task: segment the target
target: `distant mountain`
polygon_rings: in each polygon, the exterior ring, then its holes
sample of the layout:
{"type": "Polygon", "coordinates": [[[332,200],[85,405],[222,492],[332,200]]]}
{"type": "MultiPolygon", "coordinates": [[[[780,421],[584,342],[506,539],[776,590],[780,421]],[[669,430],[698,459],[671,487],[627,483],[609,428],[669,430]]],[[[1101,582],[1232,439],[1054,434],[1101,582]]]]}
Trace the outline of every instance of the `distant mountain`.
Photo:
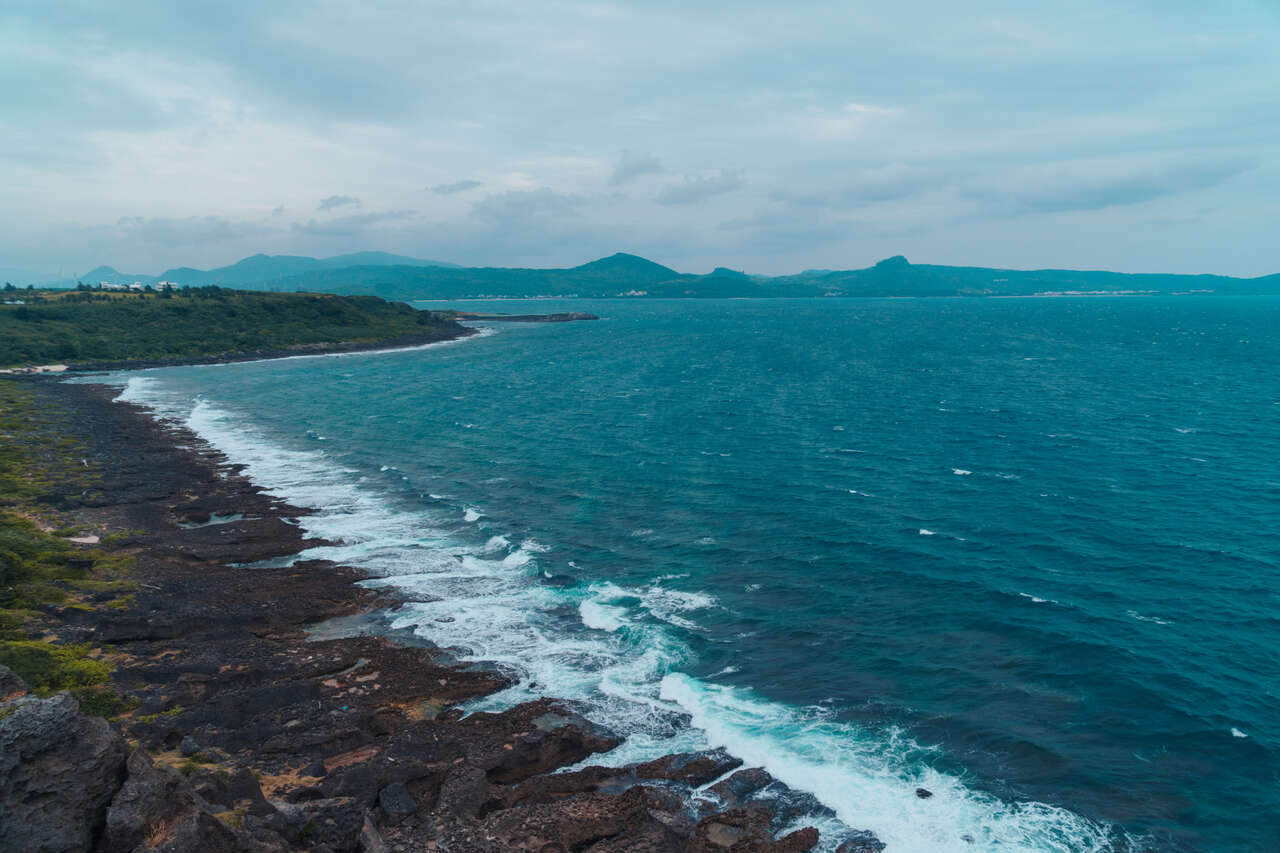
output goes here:
{"type": "Polygon", "coordinates": [[[185,267],[168,270],[160,276],[128,275],[104,265],[80,277],[83,282],[154,283],[162,279],[193,286],[215,284],[244,289],[370,294],[396,300],[555,296],[562,297],[702,297],[922,296],[1019,296],[1066,293],[1163,293],[1280,294],[1280,274],[1248,279],[1209,275],[1129,274],[1102,271],[1018,270],[914,264],[902,255],[892,256],[868,268],[851,270],[807,270],[798,274],[767,278],[718,266],[708,275],[685,274],[634,254],[619,253],[571,268],[553,269],[466,267],[380,252],[360,252],[328,258],[257,254],[225,267],[205,271],[185,267]]]}
{"type": "Polygon", "coordinates": [[[163,279],[181,285],[199,286],[215,284],[246,289],[271,289],[279,279],[311,271],[358,266],[380,266],[437,267],[458,268],[455,264],[375,251],[354,253],[322,259],[300,256],[256,254],[230,265],[209,270],[181,267],[167,270],[158,276],[122,273],[110,266],[100,266],[78,277],[79,281],[92,285],[101,282],[154,284],[163,279]]]}
{"type": "Polygon", "coordinates": [[[569,273],[578,278],[598,278],[602,280],[625,280],[633,282],[661,282],[681,278],[681,275],[674,270],[638,256],[625,253],[616,253],[611,256],[587,263],[562,272],[569,273]]]}
{"type": "Polygon", "coordinates": [[[1248,279],[1211,275],[1131,274],[1101,271],[1049,270],[1019,270],[910,264],[903,256],[895,256],[863,270],[835,271],[815,276],[784,276],[773,281],[814,283],[847,296],[1021,296],[1063,294],[1190,293],[1203,291],[1224,294],[1280,294],[1280,275],[1248,279]]]}
{"type": "Polygon", "coordinates": [[[228,286],[265,285],[286,276],[301,274],[312,270],[340,268],[355,266],[379,266],[396,265],[420,267],[443,266],[456,266],[436,261],[423,260],[381,252],[361,252],[325,259],[297,256],[257,254],[228,266],[205,271],[193,270],[186,268],[167,271],[160,277],[183,284],[220,283],[228,286]]]}
{"type": "Polygon", "coordinates": [[[744,281],[749,281],[753,279],[744,272],[738,271],[723,267],[716,267],[708,276],[715,277],[732,278],[744,281]]]}
{"type": "Polygon", "coordinates": [[[130,284],[134,282],[139,282],[143,284],[153,284],[159,280],[157,276],[141,275],[133,275],[122,273],[110,266],[99,266],[78,277],[78,281],[92,286],[102,282],[117,284],[130,284]]]}
{"type": "Polygon", "coordinates": [[[797,275],[773,277],[753,276],[719,266],[709,275],[684,274],[635,255],[620,253],[568,269],[484,268],[454,268],[362,265],[342,268],[312,270],[276,280],[279,289],[347,293],[368,293],[391,299],[451,299],[477,297],[577,296],[582,297],[799,297],[822,296],[1009,296],[1066,293],[1182,293],[1201,291],[1238,294],[1280,293],[1280,275],[1249,279],[1215,276],[1131,274],[1060,270],[1027,271],[911,264],[904,256],[893,256],[865,269],[837,271],[811,270],[797,275]]]}
{"type": "Polygon", "coordinates": [[[325,270],[314,270],[283,278],[278,282],[279,288],[346,293],[368,293],[391,299],[447,299],[473,297],[600,297],[639,296],[660,297],[813,296],[826,292],[821,286],[787,284],[779,287],[769,278],[756,279],[722,267],[707,276],[685,274],[636,255],[619,253],[574,267],[557,269],[502,268],[436,268],[393,266],[362,266],[325,270]]]}

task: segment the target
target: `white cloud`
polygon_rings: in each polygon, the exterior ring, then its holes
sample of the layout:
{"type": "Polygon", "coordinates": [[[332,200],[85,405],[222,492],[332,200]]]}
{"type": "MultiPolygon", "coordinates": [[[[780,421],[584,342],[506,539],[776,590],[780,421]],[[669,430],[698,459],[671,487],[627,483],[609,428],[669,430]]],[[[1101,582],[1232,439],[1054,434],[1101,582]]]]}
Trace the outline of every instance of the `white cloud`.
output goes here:
{"type": "Polygon", "coordinates": [[[661,191],[655,199],[662,205],[679,205],[696,203],[716,196],[736,191],[742,188],[745,182],[740,172],[720,170],[704,176],[685,176],[682,182],[668,186],[661,191]]]}

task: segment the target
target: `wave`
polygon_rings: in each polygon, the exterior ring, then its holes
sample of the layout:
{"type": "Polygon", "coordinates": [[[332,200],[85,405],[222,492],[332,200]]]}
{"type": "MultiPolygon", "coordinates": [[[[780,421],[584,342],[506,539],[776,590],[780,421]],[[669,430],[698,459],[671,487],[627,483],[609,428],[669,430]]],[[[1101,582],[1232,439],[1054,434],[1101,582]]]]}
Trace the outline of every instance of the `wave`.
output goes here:
{"type": "Polygon", "coordinates": [[[958,779],[928,767],[929,752],[898,731],[872,732],[838,721],[824,708],[795,708],[764,700],[741,688],[707,683],[675,672],[662,680],[661,696],[682,706],[714,746],[721,746],[750,765],[764,766],[774,777],[796,789],[810,792],[847,826],[870,829],[892,850],[920,853],[993,848],[1022,851],[1098,851],[1112,849],[1109,829],[1061,808],[1034,802],[1010,804],[967,787],[958,779]],[[918,787],[933,793],[927,800],[916,795],[918,787]]]}
{"type": "MultiPolygon", "coordinates": [[[[932,769],[933,750],[915,744],[899,732],[864,729],[836,720],[829,710],[788,706],[760,698],[747,689],[703,682],[685,672],[694,666],[702,615],[722,606],[713,594],[671,586],[688,575],[662,575],[636,586],[598,580],[566,586],[546,584],[554,552],[538,541],[493,532],[457,527],[457,504],[401,503],[315,447],[299,450],[283,447],[206,399],[178,399],[154,377],[131,377],[118,398],[149,406],[159,416],[179,419],[269,493],[292,504],[317,510],[299,519],[307,534],[333,543],[307,549],[298,559],[321,558],[353,565],[371,576],[361,584],[399,590],[407,601],[393,612],[392,629],[409,628],[463,662],[489,662],[512,675],[512,686],[467,705],[466,711],[500,710],[547,694],[584,703],[595,720],[625,736],[624,744],[608,754],[588,757],[582,764],[623,765],[672,753],[719,746],[798,790],[812,794],[849,827],[873,830],[892,850],[915,851],[999,848],[1007,850],[1069,851],[1109,849],[1108,828],[1060,808],[1034,802],[1008,803],[965,786],[961,780],[932,769]],[[914,795],[918,786],[934,793],[927,801],[914,795]]],[[[840,828],[824,824],[824,843],[838,841],[840,828]]]]}

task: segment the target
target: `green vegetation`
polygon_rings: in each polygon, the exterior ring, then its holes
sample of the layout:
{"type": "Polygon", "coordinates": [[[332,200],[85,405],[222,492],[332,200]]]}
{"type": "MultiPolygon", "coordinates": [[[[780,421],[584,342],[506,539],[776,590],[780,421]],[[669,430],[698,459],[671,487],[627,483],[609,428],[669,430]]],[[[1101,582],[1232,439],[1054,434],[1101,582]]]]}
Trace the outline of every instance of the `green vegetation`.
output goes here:
{"type": "Polygon", "coordinates": [[[33,393],[20,382],[0,379],[0,664],[10,668],[40,695],[69,689],[86,712],[109,717],[126,707],[126,703],[110,686],[111,665],[100,657],[100,652],[86,645],[52,643],[39,636],[44,628],[44,609],[49,606],[85,607],[81,597],[90,593],[105,606],[118,606],[134,590],[132,556],[76,547],[61,537],[78,532],[56,516],[47,499],[57,487],[82,490],[95,482],[95,473],[78,463],[80,447],[66,440],[55,417],[38,405],[33,393]]]}
{"type": "Polygon", "coordinates": [[[214,287],[127,293],[88,290],[20,292],[11,304],[0,304],[0,366],[169,359],[253,351],[272,351],[325,343],[367,343],[435,332],[443,336],[457,327],[443,316],[373,297],[237,291],[214,287]]]}

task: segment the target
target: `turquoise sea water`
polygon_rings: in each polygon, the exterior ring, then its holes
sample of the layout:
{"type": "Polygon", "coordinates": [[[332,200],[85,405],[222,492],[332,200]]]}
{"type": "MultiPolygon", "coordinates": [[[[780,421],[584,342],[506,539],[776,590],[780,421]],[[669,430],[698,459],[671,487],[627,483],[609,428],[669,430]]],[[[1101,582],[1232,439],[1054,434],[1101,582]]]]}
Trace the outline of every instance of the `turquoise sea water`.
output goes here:
{"type": "Polygon", "coordinates": [[[592,310],[601,322],[496,326],[486,337],[411,351],[122,373],[123,396],[183,420],[287,499],[323,510],[304,524],[343,546],[309,553],[360,564],[411,598],[394,619],[469,659],[496,661],[522,678],[486,708],[545,694],[580,699],[629,738],[612,763],[718,743],[818,799],[828,848],[845,826],[873,829],[892,851],[1173,849],[1271,850],[1280,838],[1280,503],[1280,298],[1178,298],[1008,300],[580,301],[486,304],[490,310],[592,310]]]}

